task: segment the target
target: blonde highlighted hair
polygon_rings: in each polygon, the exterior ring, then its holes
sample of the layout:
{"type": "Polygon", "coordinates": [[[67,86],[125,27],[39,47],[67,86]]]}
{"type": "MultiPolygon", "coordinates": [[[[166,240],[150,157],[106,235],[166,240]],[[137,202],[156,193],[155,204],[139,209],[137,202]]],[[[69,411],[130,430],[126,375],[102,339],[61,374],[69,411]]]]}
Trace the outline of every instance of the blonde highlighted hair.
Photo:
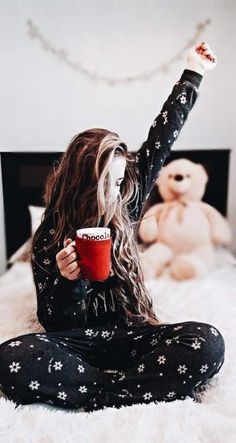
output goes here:
{"type": "Polygon", "coordinates": [[[111,228],[112,244],[112,252],[111,257],[113,273],[118,277],[119,284],[114,290],[128,320],[135,323],[144,323],[152,325],[161,324],[153,310],[151,297],[144,283],[144,279],[140,257],[140,250],[137,240],[137,222],[132,221],[129,215],[128,205],[136,199],[139,191],[138,184],[138,172],[135,167],[134,158],[118,135],[105,129],[93,128],[75,135],[70,142],[57,167],[53,169],[47,179],[44,195],[44,200],[46,208],[43,220],[33,239],[32,249],[43,228],[44,223],[51,216],[55,220],[54,233],[51,244],[47,247],[54,247],[65,238],[75,238],[77,228],[83,228],[98,225],[111,228]],[[106,199],[109,195],[111,182],[109,168],[115,156],[123,156],[126,160],[125,174],[117,200],[108,204],[106,199]]]}

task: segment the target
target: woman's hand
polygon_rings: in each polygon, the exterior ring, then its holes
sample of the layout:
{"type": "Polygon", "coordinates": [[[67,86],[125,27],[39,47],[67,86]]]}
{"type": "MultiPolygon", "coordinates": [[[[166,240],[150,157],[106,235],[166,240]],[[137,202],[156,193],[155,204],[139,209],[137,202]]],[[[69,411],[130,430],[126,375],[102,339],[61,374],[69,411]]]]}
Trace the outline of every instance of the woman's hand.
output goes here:
{"type": "Polygon", "coordinates": [[[64,241],[64,248],[56,254],[56,259],[57,265],[62,276],[69,280],[75,280],[79,278],[80,276],[80,268],[78,265],[77,260],[77,256],[75,244],[75,241],[71,241],[73,240],[69,238],[65,240],[64,241]]]}
{"type": "Polygon", "coordinates": [[[201,74],[202,75],[207,71],[213,70],[217,63],[217,58],[212,51],[210,47],[207,43],[203,42],[200,44],[198,44],[194,46],[188,51],[187,58],[188,69],[192,70],[201,74]]]}

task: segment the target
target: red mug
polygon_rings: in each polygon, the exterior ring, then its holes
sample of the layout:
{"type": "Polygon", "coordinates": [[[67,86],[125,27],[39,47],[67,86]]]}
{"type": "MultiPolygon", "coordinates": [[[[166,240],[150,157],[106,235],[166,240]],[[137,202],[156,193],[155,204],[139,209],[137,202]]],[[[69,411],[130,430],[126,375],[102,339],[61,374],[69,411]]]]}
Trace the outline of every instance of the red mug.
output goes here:
{"type": "Polygon", "coordinates": [[[112,239],[110,238],[103,240],[96,240],[88,238],[83,238],[76,236],[75,239],[77,253],[79,257],[77,261],[79,266],[81,269],[81,279],[87,279],[93,281],[101,281],[106,280],[109,276],[111,269],[111,253],[112,239]]]}

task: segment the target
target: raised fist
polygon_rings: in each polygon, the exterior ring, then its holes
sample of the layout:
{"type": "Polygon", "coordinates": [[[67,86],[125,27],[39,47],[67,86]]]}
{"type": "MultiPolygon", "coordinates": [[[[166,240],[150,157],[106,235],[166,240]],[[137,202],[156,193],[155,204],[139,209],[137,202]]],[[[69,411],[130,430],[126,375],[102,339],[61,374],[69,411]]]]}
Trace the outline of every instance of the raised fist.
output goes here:
{"type": "Polygon", "coordinates": [[[217,57],[212,51],[210,47],[207,43],[203,42],[194,46],[188,51],[187,55],[187,59],[188,69],[195,71],[203,75],[205,71],[208,71],[213,70],[217,63],[217,57]]]}

